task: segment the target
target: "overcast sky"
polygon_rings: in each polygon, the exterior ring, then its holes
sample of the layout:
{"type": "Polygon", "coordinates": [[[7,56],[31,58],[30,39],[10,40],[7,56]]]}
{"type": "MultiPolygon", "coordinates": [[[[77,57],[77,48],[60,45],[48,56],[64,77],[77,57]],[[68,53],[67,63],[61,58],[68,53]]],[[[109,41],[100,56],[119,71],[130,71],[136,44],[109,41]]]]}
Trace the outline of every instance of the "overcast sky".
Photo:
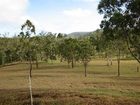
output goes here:
{"type": "Polygon", "coordinates": [[[45,31],[50,32],[57,33],[61,32],[64,33],[68,33],[80,31],[93,31],[100,27],[99,26],[99,25],[102,19],[102,17],[99,13],[98,15],[97,7],[99,2],[99,0],[0,0],[0,33],[4,33],[8,32],[12,35],[16,33],[16,34],[20,32],[21,25],[25,22],[26,19],[30,19],[32,22],[36,27],[37,32],[45,31]]]}

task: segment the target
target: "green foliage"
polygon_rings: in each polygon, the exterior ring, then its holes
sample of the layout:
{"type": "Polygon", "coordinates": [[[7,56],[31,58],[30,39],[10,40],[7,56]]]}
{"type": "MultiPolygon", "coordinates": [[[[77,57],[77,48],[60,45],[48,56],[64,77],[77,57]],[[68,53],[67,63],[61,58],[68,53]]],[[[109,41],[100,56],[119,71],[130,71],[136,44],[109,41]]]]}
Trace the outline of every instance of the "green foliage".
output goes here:
{"type": "Polygon", "coordinates": [[[82,40],[79,42],[79,47],[78,51],[79,57],[83,63],[88,62],[91,60],[91,56],[93,56],[93,53],[94,49],[91,45],[90,41],[86,39],[82,40]]]}
{"type": "Polygon", "coordinates": [[[92,46],[96,48],[96,50],[98,53],[101,52],[104,47],[103,44],[104,46],[104,41],[101,39],[103,39],[102,36],[102,31],[98,29],[96,31],[89,34],[90,38],[89,39],[92,46]]]}
{"type": "Polygon", "coordinates": [[[56,60],[57,50],[56,42],[56,38],[52,33],[48,33],[45,37],[44,35],[44,39],[43,42],[44,40],[43,46],[43,50],[45,54],[46,60],[51,59],[52,60],[56,60]]]}
{"type": "Polygon", "coordinates": [[[139,51],[140,47],[140,18],[139,20],[140,16],[140,1],[138,0],[105,0],[101,0],[98,6],[98,9],[99,13],[104,14],[104,19],[101,23],[101,29],[102,27],[105,35],[106,35],[107,39],[111,39],[112,41],[112,37],[114,39],[118,38],[117,39],[121,37],[125,42],[126,40],[127,46],[128,48],[133,57],[140,63],[140,55],[139,51]]]}
{"type": "Polygon", "coordinates": [[[72,63],[72,68],[74,65],[73,66],[74,59],[76,62],[76,56],[77,52],[76,49],[77,43],[77,39],[67,38],[65,39],[64,39],[62,43],[61,42],[59,46],[58,49],[59,47],[59,52],[62,57],[66,60],[67,60],[68,63],[72,63]]]}
{"type": "Polygon", "coordinates": [[[19,49],[20,47],[20,53],[22,58],[25,59],[29,60],[31,56],[32,60],[33,58],[34,53],[35,47],[33,41],[31,37],[31,33],[32,35],[34,33],[35,35],[35,26],[29,21],[31,20],[27,20],[21,27],[22,33],[21,31],[18,37],[19,37],[19,43],[20,41],[19,47],[20,45],[19,49]]]}
{"type": "Polygon", "coordinates": [[[0,51],[0,65],[2,65],[2,53],[0,51]]]}

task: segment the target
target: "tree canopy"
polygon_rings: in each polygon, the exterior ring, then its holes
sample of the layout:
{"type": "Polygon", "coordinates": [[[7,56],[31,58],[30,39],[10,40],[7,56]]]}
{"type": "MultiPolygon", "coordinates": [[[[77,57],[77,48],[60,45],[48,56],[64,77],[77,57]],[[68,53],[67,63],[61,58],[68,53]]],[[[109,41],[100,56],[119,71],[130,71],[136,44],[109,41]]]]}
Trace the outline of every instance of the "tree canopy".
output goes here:
{"type": "Polygon", "coordinates": [[[121,37],[127,42],[127,46],[129,50],[135,59],[140,63],[140,28],[140,0],[101,0],[98,6],[98,10],[100,14],[104,14],[104,18],[100,25],[103,29],[104,33],[108,39],[115,39],[117,37],[121,37]],[[113,34],[116,33],[118,34],[113,34]]]}

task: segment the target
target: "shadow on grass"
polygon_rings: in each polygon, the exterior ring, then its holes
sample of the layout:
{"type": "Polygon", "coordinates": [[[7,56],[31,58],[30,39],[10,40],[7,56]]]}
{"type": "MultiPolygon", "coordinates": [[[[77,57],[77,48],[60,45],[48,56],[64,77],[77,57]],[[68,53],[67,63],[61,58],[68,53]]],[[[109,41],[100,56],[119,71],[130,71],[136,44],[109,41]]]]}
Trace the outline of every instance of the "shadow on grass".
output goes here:
{"type": "Polygon", "coordinates": [[[105,77],[108,78],[117,80],[121,80],[124,81],[122,80],[131,81],[140,81],[140,77],[133,77],[121,76],[117,77],[119,76],[114,76],[110,77],[105,77]]]}
{"type": "Polygon", "coordinates": [[[59,69],[67,69],[71,68],[66,65],[46,65],[48,64],[42,66],[40,67],[39,65],[39,69],[36,69],[34,66],[34,69],[38,70],[51,69],[56,69],[54,70],[59,69]]]}
{"type": "Polygon", "coordinates": [[[35,78],[42,77],[40,78],[45,77],[50,77],[55,78],[53,77],[57,78],[55,77],[60,78],[64,76],[62,75],[53,75],[45,74],[47,75],[43,74],[34,74],[32,75],[34,79],[35,78]]]}
{"type": "Polygon", "coordinates": [[[114,89],[102,88],[93,88],[95,89],[90,89],[80,90],[85,93],[89,93],[97,95],[104,95],[108,96],[121,97],[130,97],[128,98],[132,97],[137,98],[139,99],[140,95],[140,92],[130,91],[132,90],[128,91],[114,89]]]}
{"type": "Polygon", "coordinates": [[[92,70],[94,71],[88,71],[88,74],[98,75],[96,76],[100,75],[98,76],[108,76],[112,75],[113,76],[114,75],[115,77],[116,73],[116,72],[111,71],[113,72],[100,71],[96,71],[92,70]]]}
{"type": "MultiPolygon", "coordinates": [[[[63,77],[63,75],[59,75],[55,74],[51,73],[53,74],[46,74],[48,73],[45,74],[41,73],[43,74],[38,74],[32,73],[32,77],[34,78],[38,78],[51,77],[55,77],[59,78],[63,77]]],[[[25,78],[29,79],[28,78],[29,74],[23,74],[25,75],[21,74],[23,75],[16,75],[18,76],[12,75],[14,76],[10,76],[7,78],[12,77],[25,78]]]]}
{"type": "MultiPolygon", "coordinates": [[[[98,89],[99,90],[87,90],[89,91],[93,93],[93,94],[86,93],[80,92],[73,92],[54,90],[33,90],[33,93],[34,105],[138,105],[140,104],[140,100],[138,99],[122,97],[117,97],[109,96],[99,95],[102,92],[100,91],[108,93],[112,92],[115,93],[114,91],[98,89]],[[98,95],[94,94],[96,92],[98,95]]],[[[0,105],[30,105],[30,99],[29,90],[27,89],[11,90],[7,90],[3,89],[1,90],[0,91],[0,105]]]]}

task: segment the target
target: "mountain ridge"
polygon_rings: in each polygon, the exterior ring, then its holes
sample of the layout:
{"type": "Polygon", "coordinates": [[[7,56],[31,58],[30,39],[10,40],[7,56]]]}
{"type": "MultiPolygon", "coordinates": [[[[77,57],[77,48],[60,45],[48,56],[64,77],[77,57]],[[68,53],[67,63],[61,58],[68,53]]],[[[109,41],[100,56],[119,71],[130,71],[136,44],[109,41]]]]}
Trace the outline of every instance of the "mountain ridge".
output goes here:
{"type": "Polygon", "coordinates": [[[68,37],[76,38],[81,37],[83,37],[87,35],[93,31],[89,32],[73,32],[68,34],[68,37]]]}

